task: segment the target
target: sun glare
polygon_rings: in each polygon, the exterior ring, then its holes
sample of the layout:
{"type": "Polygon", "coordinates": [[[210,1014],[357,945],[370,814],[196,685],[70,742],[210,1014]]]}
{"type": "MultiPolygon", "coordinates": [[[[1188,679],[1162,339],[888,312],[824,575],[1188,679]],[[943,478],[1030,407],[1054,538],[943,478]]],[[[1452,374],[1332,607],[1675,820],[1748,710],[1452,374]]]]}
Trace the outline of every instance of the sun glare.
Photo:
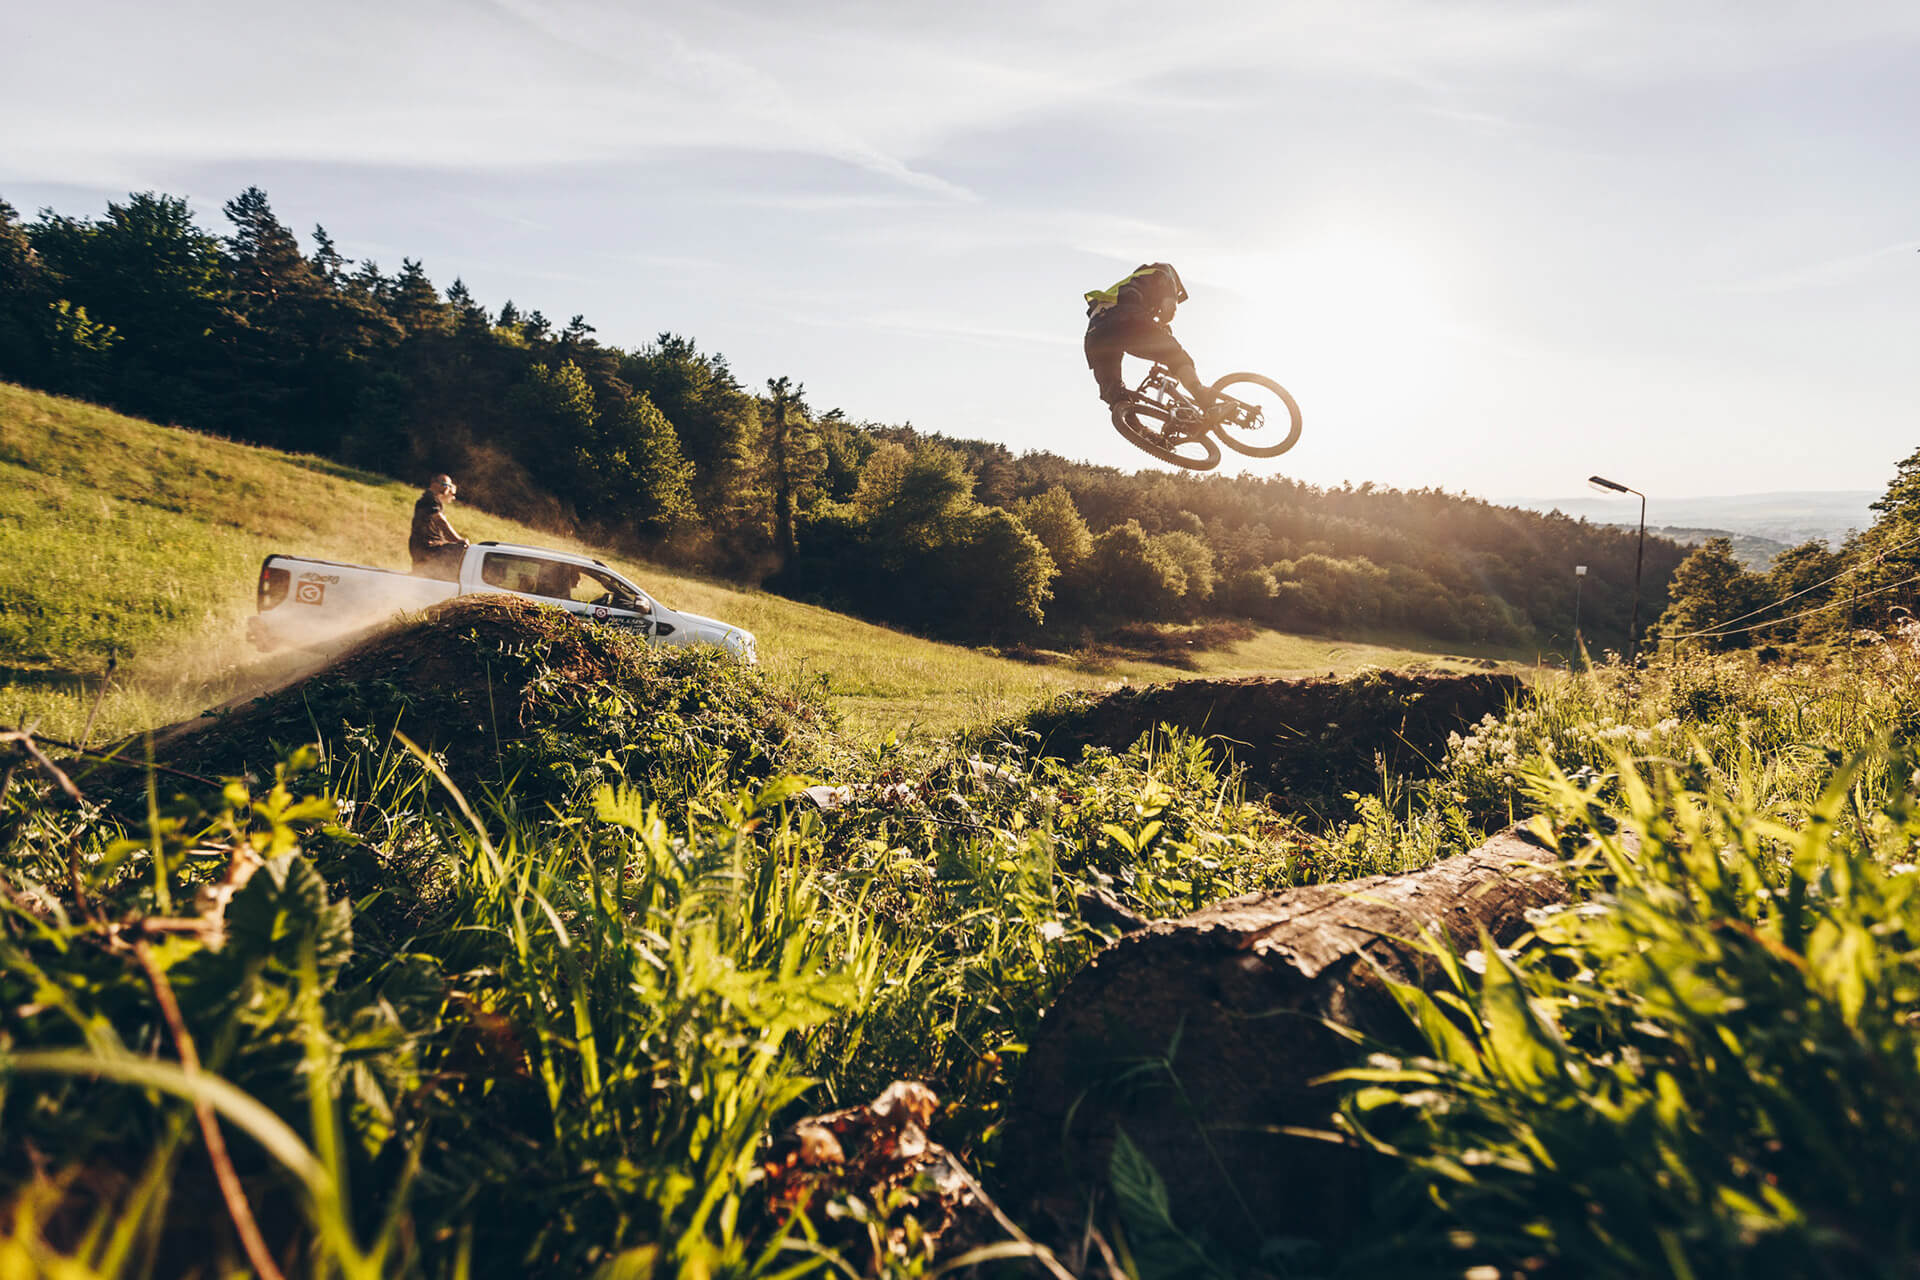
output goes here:
{"type": "Polygon", "coordinates": [[[1356,233],[1336,233],[1269,252],[1220,261],[1207,274],[1240,295],[1238,305],[1207,321],[1207,333],[1194,332],[1196,353],[1204,348],[1214,361],[1253,362],[1286,383],[1304,401],[1311,395],[1326,410],[1338,405],[1344,416],[1400,415],[1430,401],[1436,386],[1449,381],[1463,327],[1460,300],[1450,294],[1442,272],[1423,248],[1410,240],[1356,233]]]}

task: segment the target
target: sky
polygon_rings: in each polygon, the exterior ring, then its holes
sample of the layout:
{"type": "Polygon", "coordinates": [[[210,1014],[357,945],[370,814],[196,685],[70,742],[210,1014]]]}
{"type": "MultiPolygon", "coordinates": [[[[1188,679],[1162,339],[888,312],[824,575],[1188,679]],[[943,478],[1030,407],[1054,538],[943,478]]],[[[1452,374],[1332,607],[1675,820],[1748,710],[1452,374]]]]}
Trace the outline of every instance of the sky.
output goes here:
{"type": "Polygon", "coordinates": [[[345,254],[395,270],[410,256],[444,289],[459,277],[483,305],[587,317],[602,342],[632,349],[672,331],[724,356],[746,386],[791,376],[816,409],[1124,467],[1155,467],[1107,424],[1082,354],[1083,295],[1152,260],[1176,264],[1192,295],[1173,325],[1206,378],[1252,369],[1288,385],[1306,418],[1293,452],[1245,467],[1324,485],[1432,486],[1492,498],[1578,494],[1600,472],[1651,496],[1883,488],[1920,441],[1920,163],[1920,6],[1908,1],[1181,0],[1176,4],[1030,0],[681,0],[342,0],[320,7],[246,0],[74,0],[9,7],[0,44],[0,195],[22,212],[94,217],[133,190],[188,197],[206,229],[227,231],[220,205],[255,184],[304,240],[322,223],[345,254]]]}

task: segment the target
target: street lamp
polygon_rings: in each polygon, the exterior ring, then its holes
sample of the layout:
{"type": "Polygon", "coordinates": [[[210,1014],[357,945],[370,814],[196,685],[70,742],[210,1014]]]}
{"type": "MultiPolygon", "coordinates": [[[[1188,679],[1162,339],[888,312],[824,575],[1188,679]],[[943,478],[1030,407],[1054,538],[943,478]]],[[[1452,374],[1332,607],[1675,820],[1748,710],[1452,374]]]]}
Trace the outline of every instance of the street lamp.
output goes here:
{"type": "Polygon", "coordinates": [[[1618,482],[1595,475],[1589,477],[1589,484],[1599,490],[1636,494],[1641,500],[1641,507],[1632,610],[1629,631],[1628,666],[1633,666],[1637,655],[1637,625],[1640,591],[1641,571],[1644,554],[1644,543],[1646,498],[1643,493],[1618,482]]]}
{"type": "Polygon", "coordinates": [[[1575,566],[1576,584],[1576,597],[1573,618],[1573,634],[1575,659],[1576,665],[1582,648],[1579,622],[1581,591],[1589,566],[1582,564],[1575,566]]]}

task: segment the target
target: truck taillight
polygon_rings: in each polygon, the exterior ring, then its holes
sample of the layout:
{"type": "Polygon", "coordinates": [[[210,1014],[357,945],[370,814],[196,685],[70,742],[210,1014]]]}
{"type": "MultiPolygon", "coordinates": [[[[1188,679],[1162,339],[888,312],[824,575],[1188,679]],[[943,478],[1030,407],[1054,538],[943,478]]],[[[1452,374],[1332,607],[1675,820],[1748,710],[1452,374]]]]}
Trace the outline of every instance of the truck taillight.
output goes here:
{"type": "Polygon", "coordinates": [[[264,611],[274,608],[287,597],[290,581],[290,572],[286,569],[263,564],[258,585],[258,611],[264,611]]]}

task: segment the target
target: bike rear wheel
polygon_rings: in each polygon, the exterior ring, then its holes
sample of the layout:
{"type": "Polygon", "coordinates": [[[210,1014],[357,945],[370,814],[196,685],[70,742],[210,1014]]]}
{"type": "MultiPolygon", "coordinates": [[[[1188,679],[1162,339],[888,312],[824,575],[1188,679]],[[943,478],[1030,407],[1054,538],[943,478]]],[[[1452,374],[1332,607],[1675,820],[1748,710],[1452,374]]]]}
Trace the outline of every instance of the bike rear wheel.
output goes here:
{"type": "Polygon", "coordinates": [[[1113,407],[1112,421],[1119,433],[1132,444],[1159,459],[1193,470],[1209,470],[1217,466],[1222,456],[1219,448],[1209,434],[1167,436],[1165,428],[1171,416],[1167,410],[1151,404],[1123,401],[1113,407]]]}
{"type": "Polygon", "coordinates": [[[1223,416],[1219,405],[1214,410],[1214,430],[1230,449],[1250,457],[1273,457],[1285,452],[1297,442],[1302,430],[1302,414],[1295,400],[1281,385],[1269,378],[1248,371],[1225,375],[1212,384],[1212,391],[1248,407],[1249,412],[1242,416],[1223,416]]]}

